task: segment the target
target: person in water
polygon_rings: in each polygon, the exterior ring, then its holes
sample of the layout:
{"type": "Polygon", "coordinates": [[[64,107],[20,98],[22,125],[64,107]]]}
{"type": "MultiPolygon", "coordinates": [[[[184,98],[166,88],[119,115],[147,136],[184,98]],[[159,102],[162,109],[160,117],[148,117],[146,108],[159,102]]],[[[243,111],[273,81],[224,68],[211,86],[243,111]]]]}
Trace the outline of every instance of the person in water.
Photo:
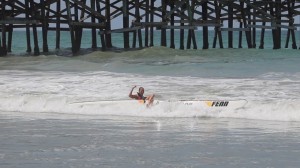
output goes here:
{"type": "Polygon", "coordinates": [[[142,87],[140,87],[138,92],[136,92],[138,93],[134,95],[132,94],[133,90],[137,87],[135,85],[130,92],[129,95],[130,98],[137,100],[142,100],[143,103],[146,103],[146,101],[149,101],[149,104],[148,102],[147,107],[151,106],[153,104],[154,98],[154,94],[146,97],[144,95],[144,88],[142,87]]]}

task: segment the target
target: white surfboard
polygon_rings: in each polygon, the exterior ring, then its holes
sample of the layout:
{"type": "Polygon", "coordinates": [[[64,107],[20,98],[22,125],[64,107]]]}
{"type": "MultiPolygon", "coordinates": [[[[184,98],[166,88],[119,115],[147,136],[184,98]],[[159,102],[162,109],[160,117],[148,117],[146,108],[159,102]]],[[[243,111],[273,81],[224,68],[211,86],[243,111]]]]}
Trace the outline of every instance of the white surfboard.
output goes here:
{"type": "Polygon", "coordinates": [[[233,109],[240,108],[246,105],[247,101],[245,100],[198,100],[190,100],[192,101],[187,100],[178,101],[187,106],[195,106],[203,108],[214,108],[218,109],[223,108],[229,108],[233,109]]]}
{"type": "MultiPolygon", "coordinates": [[[[210,110],[216,110],[220,111],[227,110],[232,110],[244,107],[247,103],[247,101],[245,100],[168,100],[164,101],[160,100],[155,100],[150,108],[169,107],[170,109],[179,108],[184,110],[184,109],[188,110],[189,109],[210,110]]],[[[130,107],[128,106],[141,107],[146,106],[147,102],[145,104],[143,100],[113,100],[107,101],[103,100],[105,101],[95,101],[75,102],[69,103],[70,105],[91,106],[98,106],[99,108],[103,107],[112,106],[130,107]]]]}

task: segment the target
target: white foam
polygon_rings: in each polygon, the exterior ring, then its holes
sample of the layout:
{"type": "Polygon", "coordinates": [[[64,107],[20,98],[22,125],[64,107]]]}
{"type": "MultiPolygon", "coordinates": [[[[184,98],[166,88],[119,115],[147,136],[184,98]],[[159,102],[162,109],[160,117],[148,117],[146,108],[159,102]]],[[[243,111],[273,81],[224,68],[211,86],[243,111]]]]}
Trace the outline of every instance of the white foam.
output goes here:
{"type": "Polygon", "coordinates": [[[132,116],[155,117],[224,117],[267,120],[292,121],[300,121],[300,101],[297,96],[300,91],[300,78],[285,74],[284,78],[278,74],[269,74],[256,78],[228,79],[220,79],[192,77],[147,76],[134,74],[103,72],[104,71],[79,73],[71,72],[44,72],[22,71],[7,71],[0,71],[0,111],[16,111],[24,113],[28,112],[43,113],[55,113],[89,115],[115,115],[132,116]],[[246,99],[249,103],[243,109],[235,109],[224,111],[215,111],[187,109],[182,107],[159,106],[149,109],[139,106],[126,105],[116,103],[110,106],[88,105],[72,104],[72,102],[97,101],[110,100],[128,100],[128,94],[133,85],[143,86],[147,89],[145,95],[155,93],[157,99],[166,100],[188,99],[189,100],[200,99],[205,100],[209,99],[234,100],[246,99]]]}
{"type": "Polygon", "coordinates": [[[199,106],[199,108],[190,108],[186,106],[175,105],[171,103],[153,106],[152,108],[148,108],[135,102],[130,104],[129,101],[112,101],[109,103],[99,103],[100,101],[97,103],[90,103],[86,102],[80,103],[74,103],[72,98],[47,96],[24,95],[22,96],[1,97],[0,100],[1,101],[0,106],[1,111],[9,111],[27,113],[25,112],[34,113],[52,113],[90,115],[95,115],[99,116],[104,115],[129,116],[150,117],[204,117],[227,118],[237,118],[252,119],[265,120],[288,121],[300,121],[299,108],[300,110],[300,100],[269,101],[264,102],[262,101],[250,101],[245,106],[241,106],[241,108],[229,108],[225,109],[219,108],[215,108],[212,110],[208,108],[203,108],[199,106]]]}

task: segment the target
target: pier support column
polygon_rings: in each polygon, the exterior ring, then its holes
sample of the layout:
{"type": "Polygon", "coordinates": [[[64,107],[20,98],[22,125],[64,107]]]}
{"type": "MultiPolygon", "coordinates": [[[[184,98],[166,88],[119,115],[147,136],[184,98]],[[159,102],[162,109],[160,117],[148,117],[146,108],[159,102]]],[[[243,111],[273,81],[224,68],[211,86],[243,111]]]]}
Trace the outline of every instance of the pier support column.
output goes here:
{"type": "MultiPolygon", "coordinates": [[[[31,40],[30,32],[30,28],[29,24],[26,24],[26,36],[27,44],[27,48],[26,52],[30,53],[32,51],[31,46],[31,42],[30,38],[31,40]]],[[[26,20],[29,20],[30,9],[29,2],[28,0],[26,1],[25,2],[25,8],[26,6],[25,14],[26,20]]]]}
{"type": "Polygon", "coordinates": [[[2,24],[2,46],[0,46],[2,51],[2,55],[7,55],[7,51],[6,38],[6,28],[5,24],[2,24]]]}
{"type": "MultiPolygon", "coordinates": [[[[40,51],[38,41],[37,26],[38,25],[34,24],[32,26],[33,31],[34,47],[34,55],[36,56],[40,55],[40,51]]],[[[37,14],[36,8],[35,7],[35,3],[34,1],[30,1],[30,8],[33,14],[32,18],[37,20],[36,16],[37,14]]]]}
{"type": "MultiPolygon", "coordinates": [[[[262,28],[261,32],[260,43],[259,49],[264,49],[264,42],[265,28],[262,28]]],[[[267,11],[268,5],[267,3],[264,7],[265,11],[266,9],[267,11]]],[[[262,22],[262,26],[265,26],[266,24],[266,22],[262,22]]]]}
{"type": "MultiPolygon", "coordinates": [[[[140,7],[139,0],[135,0],[135,21],[136,23],[140,23],[141,18],[140,17],[140,10],[139,12],[140,7]]],[[[134,32],[135,37],[134,38],[134,42],[135,44],[136,37],[136,33],[138,34],[139,48],[140,48],[144,47],[142,45],[142,34],[141,29],[138,29],[138,30],[134,32]]],[[[135,48],[135,45],[134,46],[135,48]]]]}
{"type": "MultiPolygon", "coordinates": [[[[103,28],[100,28],[99,31],[100,39],[101,43],[101,47],[102,51],[105,51],[108,47],[111,48],[111,35],[107,33],[106,34],[106,30],[110,30],[110,9],[109,7],[107,12],[107,5],[106,7],[107,0],[106,0],[104,5],[106,6],[102,9],[105,11],[105,19],[98,19],[98,23],[105,23],[105,32],[103,28]],[[109,12],[109,14],[106,13],[109,12]],[[108,44],[109,42],[110,44],[110,45],[108,44]]],[[[101,14],[102,10],[101,9],[100,3],[102,2],[100,0],[96,0],[96,8],[98,13],[101,14]]],[[[108,3],[109,5],[109,0],[108,3]]]]}
{"type": "Polygon", "coordinates": [[[56,24],[56,49],[60,49],[60,34],[61,36],[60,31],[60,22],[61,12],[60,14],[61,6],[61,1],[59,0],[57,2],[56,11],[57,9],[56,24]]]}
{"type": "Polygon", "coordinates": [[[0,37],[0,56],[5,56],[6,55],[3,48],[2,47],[2,41],[0,37]]]}
{"type": "MultiPolygon", "coordinates": [[[[7,51],[6,36],[6,25],[4,23],[1,25],[2,37],[2,46],[0,46],[1,49],[0,50],[2,50],[1,53],[3,55],[7,55],[7,51]]],[[[1,5],[1,14],[0,18],[4,19],[6,17],[5,2],[2,2],[1,5]]]]}
{"type": "MultiPolygon", "coordinates": [[[[12,52],[12,43],[13,29],[13,24],[9,24],[8,27],[8,41],[7,48],[7,52],[12,52]]],[[[13,11],[16,9],[14,8],[16,7],[12,6],[11,10],[13,11]]],[[[13,13],[10,13],[10,17],[13,17],[13,13]]],[[[12,2],[12,3],[14,6],[15,2],[12,2]]]]}
{"type": "MultiPolygon", "coordinates": [[[[188,14],[188,25],[191,26],[192,22],[191,17],[192,19],[192,13],[190,3],[190,1],[187,1],[186,4],[186,6],[188,14]]],[[[186,42],[187,42],[186,47],[187,49],[191,49],[191,45],[192,35],[191,36],[192,32],[192,29],[188,29],[187,39],[186,42]]]]}
{"type": "Polygon", "coordinates": [[[37,28],[35,24],[33,25],[33,29],[34,43],[34,55],[36,56],[40,55],[40,52],[38,43],[38,39],[37,28]]]}
{"type": "Polygon", "coordinates": [[[67,15],[69,26],[70,35],[72,47],[72,50],[73,54],[76,53],[75,43],[74,30],[74,26],[72,24],[72,20],[71,11],[70,2],[69,0],[65,0],[66,5],[67,15]]]}
{"type": "MultiPolygon", "coordinates": [[[[242,45],[242,41],[243,31],[239,31],[239,41],[238,48],[243,48],[242,45]]],[[[243,26],[243,24],[241,21],[239,24],[239,25],[240,30],[243,26]]]]}
{"type": "Polygon", "coordinates": [[[13,30],[13,26],[11,23],[8,27],[9,31],[8,29],[8,39],[7,52],[12,52],[12,42],[13,30]]]}
{"type": "MultiPolygon", "coordinates": [[[[73,53],[77,53],[78,52],[80,47],[79,42],[79,37],[80,39],[79,35],[80,37],[79,30],[80,28],[78,26],[74,26],[74,47],[71,47],[75,49],[73,49],[73,53]]],[[[78,11],[79,9],[77,5],[75,3],[74,6],[74,17],[75,15],[74,21],[75,23],[79,21],[79,11],[78,11]]]]}
{"type": "Polygon", "coordinates": [[[276,29],[272,30],[273,38],[273,49],[280,49],[281,47],[281,28],[276,26],[281,24],[281,9],[280,4],[281,6],[281,0],[275,0],[275,5],[274,2],[270,2],[270,11],[271,15],[275,17],[277,19],[271,24],[275,25],[276,29]],[[275,9],[275,13],[274,11],[275,9]]]}
{"type": "Polygon", "coordinates": [[[42,0],[40,1],[41,5],[41,12],[42,22],[42,26],[43,42],[43,52],[47,52],[49,51],[48,46],[48,40],[47,36],[48,32],[48,26],[47,17],[45,17],[46,15],[45,6],[46,8],[45,0],[42,0]]]}
{"type": "MultiPolygon", "coordinates": [[[[129,7],[128,0],[123,0],[123,8],[122,6],[123,12],[123,28],[129,28],[129,7]]],[[[125,32],[123,33],[124,41],[124,47],[125,49],[129,49],[129,32],[125,32]]]]}
{"type": "MultiPolygon", "coordinates": [[[[250,27],[250,31],[245,31],[246,37],[248,48],[253,48],[252,43],[251,29],[250,27]]],[[[248,23],[250,26],[251,22],[251,10],[250,6],[247,6],[246,10],[247,8],[248,18],[248,23]]],[[[247,23],[245,20],[244,28],[248,27],[247,26],[247,23]]]]}
{"type": "MultiPolygon", "coordinates": [[[[150,0],[151,4],[150,9],[151,7],[150,22],[153,23],[154,21],[154,10],[155,0],[150,0]]],[[[150,47],[154,46],[154,28],[152,25],[150,28],[150,47]]]]}
{"type": "MultiPolygon", "coordinates": [[[[76,26],[75,31],[76,47],[77,51],[75,52],[78,52],[80,50],[81,46],[83,31],[83,27],[79,26],[76,26]]],[[[77,22],[81,22],[81,19],[85,17],[85,10],[87,10],[83,7],[79,10],[78,5],[79,7],[78,3],[75,7],[75,21],[77,22]],[[80,10],[80,15],[79,17],[79,12],[80,10]]],[[[87,2],[87,0],[81,0],[81,2],[84,6],[87,2]]]]}
{"type": "MultiPolygon", "coordinates": [[[[203,49],[207,49],[209,48],[208,35],[208,28],[207,26],[203,26],[203,49]]],[[[207,13],[208,3],[206,0],[204,3],[203,1],[202,8],[202,17],[203,21],[207,21],[207,17],[208,18],[207,16],[208,15],[207,13]]]]}
{"type": "MultiPolygon", "coordinates": [[[[145,16],[146,14],[145,18],[145,22],[148,23],[149,21],[149,13],[150,7],[149,0],[146,0],[146,3],[145,16]]],[[[145,47],[148,47],[149,45],[149,28],[147,25],[145,28],[145,47]]]]}
{"type": "MultiPolygon", "coordinates": [[[[281,25],[281,0],[276,0],[275,6],[276,16],[277,22],[276,23],[277,25],[281,25]]],[[[281,47],[281,27],[277,27],[276,32],[276,47],[277,45],[276,49],[280,49],[281,47]]]]}
{"type": "MultiPolygon", "coordinates": [[[[256,48],[256,29],[254,26],[252,29],[252,48],[256,48]]],[[[253,21],[252,23],[255,27],[256,23],[256,18],[257,12],[256,14],[256,9],[253,9],[253,17],[252,15],[253,21]]],[[[253,3],[256,3],[256,0],[253,0],[253,3]]]]}
{"type": "MultiPolygon", "coordinates": [[[[244,28],[248,27],[247,26],[248,23],[250,26],[251,22],[250,7],[251,6],[247,5],[246,10],[248,12],[245,12],[244,6],[244,2],[241,2],[241,6],[243,6],[240,8],[244,9],[242,11],[242,17],[244,25],[244,28]],[[248,22],[246,18],[246,17],[246,13],[248,13],[248,22]]],[[[252,48],[251,35],[251,30],[249,31],[245,31],[247,44],[248,46],[248,48],[252,48]]]]}
{"type": "MultiPolygon", "coordinates": [[[[287,32],[287,36],[286,41],[285,48],[289,48],[288,47],[290,36],[292,36],[292,47],[293,49],[297,49],[296,41],[295,36],[295,31],[296,30],[292,29],[289,28],[287,32]]],[[[293,13],[292,9],[293,9],[295,4],[295,0],[292,0],[287,3],[288,9],[289,26],[289,27],[293,27],[294,23],[293,13]]]]}
{"type": "MultiPolygon", "coordinates": [[[[220,30],[220,26],[215,26],[215,34],[213,44],[213,48],[216,48],[216,43],[218,38],[219,40],[219,44],[220,48],[223,48],[223,44],[222,33],[220,30]]],[[[216,0],[214,0],[215,11],[216,19],[218,22],[218,23],[222,24],[221,17],[220,19],[221,15],[220,17],[221,13],[221,7],[220,9],[219,2],[216,0]]]]}
{"type": "MultiPolygon", "coordinates": [[[[97,47],[97,40],[96,29],[94,26],[91,31],[92,41],[92,49],[96,49],[97,47]]],[[[96,1],[94,0],[90,0],[91,5],[91,9],[95,11],[96,11],[96,1]]],[[[95,16],[93,14],[91,17],[91,22],[94,23],[96,22],[95,16]]]]}
{"type": "MultiPolygon", "coordinates": [[[[166,35],[166,28],[162,27],[161,30],[161,46],[167,47],[165,46],[167,46],[166,35]]],[[[166,13],[166,1],[164,0],[161,1],[162,9],[162,22],[166,22],[166,17],[165,19],[166,13]]]]}
{"type": "MultiPolygon", "coordinates": [[[[188,29],[188,34],[187,45],[187,49],[190,49],[191,48],[191,44],[193,41],[193,49],[197,49],[197,45],[195,36],[195,32],[194,29],[188,29]]],[[[192,0],[190,5],[188,1],[187,4],[187,8],[188,14],[189,26],[192,26],[193,24],[194,12],[195,4],[195,0],[192,0]]]]}
{"type": "MultiPolygon", "coordinates": [[[[259,49],[264,49],[264,40],[265,30],[266,29],[262,28],[261,33],[260,44],[259,49]]],[[[265,26],[266,24],[266,22],[264,22],[263,21],[262,26],[265,26]]]]}
{"type": "MultiPolygon", "coordinates": [[[[111,18],[110,7],[110,2],[109,0],[105,0],[105,6],[106,22],[105,20],[106,24],[106,28],[105,29],[106,31],[111,30],[111,23],[110,16],[111,18]]],[[[112,41],[111,34],[107,33],[105,35],[106,44],[107,48],[112,48],[112,41]]],[[[100,11],[100,10],[101,9],[97,10],[100,11]]]]}
{"type": "MultiPolygon", "coordinates": [[[[184,48],[184,36],[185,32],[184,29],[180,29],[180,49],[183,50],[184,50],[185,46],[184,48]]],[[[181,11],[180,16],[181,14],[180,22],[181,20],[180,26],[184,26],[184,20],[183,15],[184,17],[184,12],[186,9],[186,4],[183,4],[181,7],[181,11]]]]}
{"type": "MultiPolygon", "coordinates": [[[[233,6],[232,2],[233,3],[232,1],[228,1],[228,28],[233,28],[233,6]]],[[[229,29],[228,34],[228,48],[233,48],[233,31],[230,31],[229,29]]]]}
{"type": "MultiPolygon", "coordinates": [[[[174,35],[175,37],[175,33],[174,29],[171,29],[170,32],[170,48],[176,49],[175,48],[175,40],[174,35]]],[[[171,26],[174,26],[174,19],[175,21],[174,11],[171,15],[171,20],[170,22],[171,26]]],[[[170,2],[170,6],[171,12],[174,8],[174,1],[170,1],[169,4],[170,2]]]]}

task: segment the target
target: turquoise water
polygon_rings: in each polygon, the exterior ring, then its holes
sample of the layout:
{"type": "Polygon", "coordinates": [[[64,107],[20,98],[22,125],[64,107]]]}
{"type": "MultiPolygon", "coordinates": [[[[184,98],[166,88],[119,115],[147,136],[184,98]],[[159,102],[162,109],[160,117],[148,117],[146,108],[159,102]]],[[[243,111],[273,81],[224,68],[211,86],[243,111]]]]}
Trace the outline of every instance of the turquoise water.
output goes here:
{"type": "MultiPolygon", "coordinates": [[[[124,52],[117,50],[104,52],[85,49],[80,55],[71,57],[68,34],[62,36],[63,50],[38,56],[24,55],[24,32],[15,32],[14,37],[20,39],[14,41],[14,53],[0,59],[0,167],[132,167],[296,167],[300,164],[297,158],[300,153],[299,144],[300,102],[299,98],[300,88],[300,63],[299,50],[286,49],[272,50],[271,40],[266,40],[266,49],[235,49],[181,50],[159,47],[159,36],[156,37],[156,47],[124,52]],[[238,108],[229,108],[228,110],[186,109],[166,105],[161,108],[133,108],[132,104],[122,104],[120,100],[128,100],[128,93],[134,85],[144,86],[146,95],[154,93],[156,100],[170,101],[187,100],[244,100],[246,104],[238,108]],[[99,103],[108,100],[114,102],[112,106],[104,106],[99,103]]],[[[82,48],[90,48],[90,35],[85,31],[82,48]]],[[[53,50],[55,43],[55,36],[49,34],[49,48],[53,50]]],[[[113,41],[117,48],[122,46],[121,36],[115,36],[113,41]]]]}
{"type": "MultiPolygon", "coordinates": [[[[26,31],[14,31],[13,36],[12,53],[15,54],[25,53],[27,49],[26,42],[26,31]]],[[[92,36],[91,31],[85,30],[83,33],[81,47],[84,48],[91,48],[91,38],[92,36]]],[[[70,35],[69,32],[61,32],[61,49],[66,49],[71,47],[70,35]]],[[[113,46],[119,48],[123,48],[124,44],[123,43],[123,34],[112,34],[112,42],[113,46]]],[[[53,30],[48,33],[48,44],[50,51],[54,51],[56,46],[56,34],[53,30]]],[[[273,40],[271,31],[266,31],[264,42],[264,47],[267,49],[273,49],[273,44],[272,40],[273,40]]],[[[203,45],[202,40],[202,31],[196,31],[197,47],[201,50],[203,45]]],[[[155,31],[154,36],[154,46],[159,47],[160,45],[160,31],[155,31]]],[[[175,31],[175,46],[178,50],[180,43],[180,31],[175,31]]],[[[239,33],[234,31],[234,39],[233,43],[234,43],[233,47],[238,49],[238,43],[239,33]]],[[[222,37],[223,35],[223,42],[224,48],[228,48],[228,44],[227,33],[223,31],[222,37]]],[[[209,31],[209,48],[212,48],[214,35],[214,31],[209,31]]],[[[285,48],[286,36],[287,32],[283,30],[282,35],[282,48],[285,48]]],[[[38,38],[40,51],[42,51],[42,35],[40,30],[38,33],[38,38]]],[[[257,31],[256,36],[256,48],[258,48],[260,44],[260,31],[257,31]]],[[[246,38],[243,32],[242,44],[243,48],[247,48],[246,38]]],[[[167,46],[170,47],[170,34],[168,31],[167,36],[167,46]]],[[[97,46],[101,47],[100,37],[101,36],[97,35],[97,46]]],[[[31,33],[31,47],[33,50],[34,46],[32,32],[31,33]]],[[[131,32],[130,37],[130,47],[132,44],[133,39],[133,35],[131,32]]],[[[290,37],[289,47],[290,49],[292,45],[292,41],[290,37]]],[[[185,31],[185,39],[187,39],[187,31],[185,31]]],[[[220,48],[217,40],[216,48],[220,48]]],[[[185,40],[184,44],[186,49],[187,41],[185,40]]],[[[297,31],[296,33],[296,40],[299,35],[297,31]]],[[[143,45],[144,47],[145,42],[143,38],[143,45]]],[[[144,31],[143,34],[142,32],[144,39],[144,31]]],[[[193,45],[190,47],[193,48],[193,45]]],[[[138,40],[137,45],[138,47],[138,40]]]]}

